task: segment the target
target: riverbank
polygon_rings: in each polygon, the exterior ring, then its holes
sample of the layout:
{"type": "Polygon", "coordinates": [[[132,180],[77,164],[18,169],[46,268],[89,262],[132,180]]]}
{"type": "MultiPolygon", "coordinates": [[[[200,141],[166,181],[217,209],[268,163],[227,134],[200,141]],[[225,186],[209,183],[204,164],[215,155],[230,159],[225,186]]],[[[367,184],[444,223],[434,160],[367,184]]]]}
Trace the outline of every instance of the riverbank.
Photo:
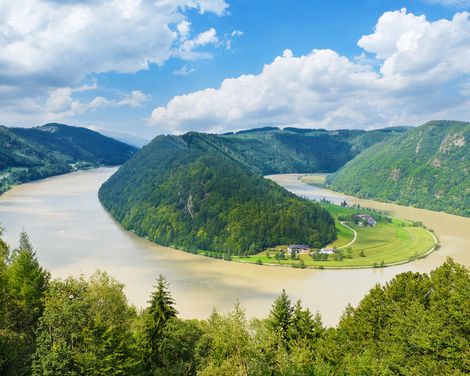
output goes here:
{"type": "MultiPolygon", "coordinates": [[[[324,270],[264,267],[202,257],[155,244],[122,229],[102,208],[97,198],[97,190],[114,172],[117,168],[101,168],[58,176],[15,187],[0,197],[0,221],[5,228],[4,239],[15,247],[20,232],[24,230],[28,232],[41,264],[51,272],[53,277],[65,278],[71,275],[90,275],[98,269],[109,272],[125,285],[126,295],[130,302],[138,307],[145,307],[157,276],[162,273],[168,280],[182,318],[207,318],[214,308],[223,311],[230,310],[237,300],[246,309],[247,317],[266,317],[274,300],[284,288],[293,300],[301,299],[304,306],[314,312],[319,312],[327,326],[335,326],[347,304],[356,305],[374,284],[386,284],[399,273],[407,271],[426,273],[441,265],[448,256],[470,267],[470,219],[418,209],[379,205],[376,209],[388,211],[391,215],[423,222],[434,231],[441,244],[441,248],[427,257],[413,262],[386,268],[345,270],[324,270]]],[[[319,192],[313,187],[299,182],[296,177],[282,175],[276,177],[284,187],[299,195],[321,198],[330,195],[331,200],[335,200],[334,193],[323,191],[319,192]]],[[[336,195],[337,203],[345,197],[336,195]]],[[[369,202],[363,206],[374,207],[373,203],[369,202]]]]}
{"type": "Polygon", "coordinates": [[[67,168],[47,171],[36,171],[33,173],[27,168],[10,168],[0,171],[0,196],[11,189],[20,185],[38,181],[53,177],[69,174],[76,172],[85,171],[101,168],[107,168],[118,167],[116,166],[107,165],[85,162],[79,162],[68,165],[67,168]]]}
{"type": "Polygon", "coordinates": [[[288,266],[296,268],[331,269],[348,269],[381,268],[407,263],[425,257],[438,247],[438,240],[429,230],[418,224],[394,217],[390,217],[384,213],[362,207],[358,208],[351,208],[320,201],[321,206],[330,212],[335,219],[336,227],[339,231],[338,239],[325,248],[330,250],[330,254],[322,254],[313,249],[310,254],[301,254],[292,259],[286,250],[287,246],[274,248],[251,256],[232,256],[233,261],[271,266],[288,266]],[[368,215],[375,219],[373,226],[353,223],[352,219],[359,215],[368,215]]]}

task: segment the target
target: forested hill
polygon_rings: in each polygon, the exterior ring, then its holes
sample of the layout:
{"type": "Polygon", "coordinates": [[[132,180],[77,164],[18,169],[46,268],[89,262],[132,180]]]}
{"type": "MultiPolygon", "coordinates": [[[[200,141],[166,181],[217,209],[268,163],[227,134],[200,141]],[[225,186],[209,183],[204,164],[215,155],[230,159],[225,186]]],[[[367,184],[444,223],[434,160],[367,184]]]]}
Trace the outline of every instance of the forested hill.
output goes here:
{"type": "Polygon", "coordinates": [[[61,124],[47,124],[42,126],[33,128],[8,128],[0,125],[0,193],[5,191],[13,185],[50,176],[72,171],[78,168],[105,165],[118,165],[123,163],[134,154],[137,148],[128,145],[85,128],[74,127],[61,124]]]}
{"type": "Polygon", "coordinates": [[[173,246],[194,252],[205,250],[219,257],[253,253],[278,244],[303,243],[320,247],[336,237],[334,222],[331,216],[317,204],[297,197],[211,146],[211,137],[192,132],[181,136],[159,136],[141,150],[118,170],[100,189],[99,196],[102,203],[124,227],[161,244],[173,246]]]}
{"type": "Polygon", "coordinates": [[[416,128],[400,136],[386,140],[366,150],[329,178],[327,183],[335,190],[347,193],[355,196],[399,203],[466,216],[470,216],[470,123],[451,121],[433,121],[416,128]]]}
{"type": "Polygon", "coordinates": [[[376,143],[407,131],[408,127],[394,127],[370,131],[358,130],[346,130],[329,131],[322,129],[310,129],[265,127],[241,132],[218,135],[204,135],[204,142],[208,148],[221,152],[256,172],[263,175],[279,173],[314,172],[334,172],[365,149],[376,143]]]}

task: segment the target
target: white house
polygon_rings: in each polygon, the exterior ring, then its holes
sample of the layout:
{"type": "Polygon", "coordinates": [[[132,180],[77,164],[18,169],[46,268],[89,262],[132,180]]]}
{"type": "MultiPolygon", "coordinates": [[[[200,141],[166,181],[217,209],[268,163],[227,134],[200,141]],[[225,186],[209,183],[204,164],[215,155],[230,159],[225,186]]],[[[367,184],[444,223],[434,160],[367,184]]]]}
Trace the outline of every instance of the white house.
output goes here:
{"type": "Polygon", "coordinates": [[[287,252],[290,256],[293,253],[300,255],[303,254],[309,254],[310,252],[310,247],[306,245],[289,245],[287,249],[287,252]]]}
{"type": "Polygon", "coordinates": [[[325,254],[330,255],[335,253],[335,250],[332,248],[323,248],[317,253],[321,254],[325,254]]]}

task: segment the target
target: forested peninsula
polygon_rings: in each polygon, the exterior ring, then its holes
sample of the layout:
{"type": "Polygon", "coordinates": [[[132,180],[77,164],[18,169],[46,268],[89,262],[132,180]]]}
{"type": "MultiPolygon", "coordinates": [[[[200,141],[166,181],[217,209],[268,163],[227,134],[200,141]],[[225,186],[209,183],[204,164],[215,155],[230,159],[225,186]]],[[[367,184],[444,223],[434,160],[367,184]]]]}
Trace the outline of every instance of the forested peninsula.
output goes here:
{"type": "Polygon", "coordinates": [[[141,150],[115,173],[100,189],[99,198],[104,206],[125,228],[160,244],[172,246],[193,252],[207,251],[228,259],[233,255],[253,254],[272,246],[281,244],[302,243],[320,247],[334,240],[336,236],[335,223],[330,214],[318,204],[296,196],[226,155],[207,146],[212,136],[191,132],[182,136],[159,136],[141,150]]]}

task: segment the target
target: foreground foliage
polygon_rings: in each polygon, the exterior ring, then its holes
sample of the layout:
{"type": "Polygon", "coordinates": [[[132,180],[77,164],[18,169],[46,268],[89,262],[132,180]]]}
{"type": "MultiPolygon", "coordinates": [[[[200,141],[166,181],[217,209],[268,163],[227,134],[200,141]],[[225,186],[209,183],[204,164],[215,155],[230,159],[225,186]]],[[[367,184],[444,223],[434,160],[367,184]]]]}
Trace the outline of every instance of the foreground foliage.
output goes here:
{"type": "Polygon", "coordinates": [[[140,312],[127,303],[122,285],[105,273],[97,272],[88,279],[82,277],[51,281],[48,274],[38,263],[26,234],[22,234],[19,247],[11,253],[4,242],[0,240],[0,375],[16,375],[221,375],[464,375],[470,372],[470,270],[449,259],[429,275],[409,272],[400,274],[384,286],[374,286],[356,308],[348,306],[336,328],[324,328],[319,316],[302,307],[301,302],[292,303],[284,290],[274,303],[267,319],[248,320],[242,308],[237,303],[231,313],[214,312],[207,320],[180,320],[165,279],[159,276],[147,308],[140,312]]]}

